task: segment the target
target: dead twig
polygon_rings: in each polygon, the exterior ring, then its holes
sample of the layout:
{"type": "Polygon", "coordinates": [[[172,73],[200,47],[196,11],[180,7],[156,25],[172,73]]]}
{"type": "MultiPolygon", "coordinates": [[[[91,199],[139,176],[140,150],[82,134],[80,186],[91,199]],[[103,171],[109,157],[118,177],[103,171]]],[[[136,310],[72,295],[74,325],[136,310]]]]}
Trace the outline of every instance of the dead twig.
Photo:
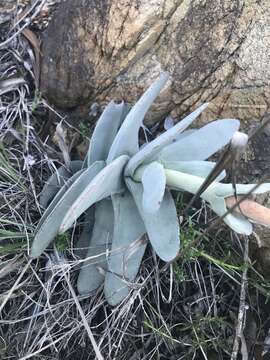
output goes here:
{"type": "Polygon", "coordinates": [[[246,292],[248,284],[248,278],[247,276],[249,263],[249,241],[248,237],[245,237],[244,242],[244,270],[242,276],[239,307],[238,316],[235,337],[233,346],[233,350],[231,356],[231,360],[236,360],[238,355],[239,349],[241,343],[241,347],[242,359],[244,360],[248,360],[248,353],[247,353],[245,340],[243,332],[245,325],[246,309],[247,311],[246,300],[246,292]]]}

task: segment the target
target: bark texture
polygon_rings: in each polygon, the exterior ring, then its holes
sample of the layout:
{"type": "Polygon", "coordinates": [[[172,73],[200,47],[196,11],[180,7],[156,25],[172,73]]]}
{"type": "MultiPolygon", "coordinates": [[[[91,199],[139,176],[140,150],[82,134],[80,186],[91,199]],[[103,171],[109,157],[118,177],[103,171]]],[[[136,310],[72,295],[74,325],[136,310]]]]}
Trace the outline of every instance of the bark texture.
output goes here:
{"type": "MultiPolygon", "coordinates": [[[[216,118],[240,118],[244,130],[253,130],[268,116],[270,100],[270,13],[269,0],[118,0],[67,0],[61,4],[46,32],[43,43],[42,90],[53,105],[80,119],[88,114],[91,103],[96,102],[102,105],[113,99],[134,102],[163,70],[168,70],[172,78],[154,106],[148,119],[148,123],[154,122],[169,114],[178,119],[206,101],[210,102],[209,108],[196,124],[200,125],[216,118]]],[[[270,160],[269,129],[265,130],[250,142],[248,154],[239,166],[241,180],[253,181],[261,177],[268,169],[270,160]]],[[[258,251],[266,255],[265,259],[258,253],[259,263],[269,265],[269,232],[258,228],[257,234],[262,241],[258,251]]],[[[266,198],[261,201],[267,202],[266,198]]]]}
{"type": "Polygon", "coordinates": [[[132,103],[158,75],[163,70],[168,70],[171,75],[171,81],[163,92],[153,110],[152,122],[171,112],[174,117],[179,117],[205,101],[211,101],[210,109],[201,117],[202,123],[217,117],[239,117],[243,122],[258,121],[267,110],[269,105],[270,70],[268,63],[270,52],[270,12],[268,0],[216,0],[119,0],[67,0],[61,4],[44,38],[42,76],[42,89],[51,102],[60,109],[73,110],[84,117],[93,101],[103,104],[112,99],[124,99],[132,103]]]}

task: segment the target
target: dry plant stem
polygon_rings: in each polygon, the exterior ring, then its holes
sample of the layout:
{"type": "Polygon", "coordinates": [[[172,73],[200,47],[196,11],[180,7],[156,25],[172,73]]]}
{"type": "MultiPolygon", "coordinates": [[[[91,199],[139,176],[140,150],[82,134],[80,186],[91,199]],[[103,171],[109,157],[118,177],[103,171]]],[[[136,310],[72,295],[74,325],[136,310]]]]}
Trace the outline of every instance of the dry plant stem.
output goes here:
{"type": "Polygon", "coordinates": [[[15,290],[17,286],[20,282],[20,281],[25,273],[29,267],[32,261],[32,259],[30,259],[25,266],[18,277],[17,278],[13,285],[4,299],[0,307],[0,314],[8,301],[12,294],[15,290]]]}
{"type": "Polygon", "coordinates": [[[242,347],[241,345],[242,359],[244,360],[248,360],[248,355],[246,351],[245,341],[243,332],[245,323],[246,306],[245,301],[246,303],[246,291],[248,284],[248,280],[247,276],[249,261],[249,241],[248,237],[244,237],[244,266],[245,266],[242,277],[239,308],[237,325],[236,327],[236,331],[231,360],[237,360],[240,344],[241,341],[242,347]]]}
{"type": "Polygon", "coordinates": [[[40,69],[41,55],[40,46],[40,42],[38,38],[33,31],[30,30],[26,28],[27,29],[24,29],[22,33],[24,36],[26,38],[33,48],[35,56],[34,71],[35,81],[35,85],[38,90],[39,85],[40,69]]]}
{"type": "MultiPolygon", "coordinates": [[[[267,226],[270,226],[270,209],[267,208],[259,204],[254,201],[250,200],[246,200],[241,201],[241,203],[233,210],[244,215],[248,218],[259,224],[267,226]]],[[[233,197],[229,197],[225,199],[226,204],[228,208],[232,208],[241,197],[237,197],[237,200],[233,197]]]]}
{"type": "MultiPolygon", "coordinates": [[[[98,360],[104,360],[104,359],[99,349],[92,332],[86,319],[85,315],[81,306],[74,290],[65,271],[63,269],[63,274],[70,291],[75,303],[80,315],[85,328],[89,337],[91,343],[95,352],[96,356],[98,360]]],[[[57,260],[60,265],[60,260],[59,256],[58,251],[54,245],[54,250],[57,260]]]]}
{"type": "Polygon", "coordinates": [[[30,354],[24,356],[18,359],[19,360],[26,360],[31,358],[43,351],[49,348],[57,343],[58,343],[68,335],[65,334],[63,335],[57,339],[40,349],[30,354]]]}
{"type": "Polygon", "coordinates": [[[66,140],[66,134],[61,122],[57,125],[56,130],[54,135],[54,139],[58,145],[62,153],[65,164],[67,168],[69,168],[71,160],[70,159],[68,146],[66,140]]]}
{"type": "Polygon", "coordinates": [[[47,0],[43,0],[40,5],[38,5],[37,9],[32,16],[31,16],[29,21],[28,21],[18,30],[11,36],[6,40],[1,43],[0,44],[0,49],[2,49],[5,47],[14,39],[21,33],[22,33],[23,30],[28,27],[31,22],[39,13],[42,8],[45,4],[47,0]]]}

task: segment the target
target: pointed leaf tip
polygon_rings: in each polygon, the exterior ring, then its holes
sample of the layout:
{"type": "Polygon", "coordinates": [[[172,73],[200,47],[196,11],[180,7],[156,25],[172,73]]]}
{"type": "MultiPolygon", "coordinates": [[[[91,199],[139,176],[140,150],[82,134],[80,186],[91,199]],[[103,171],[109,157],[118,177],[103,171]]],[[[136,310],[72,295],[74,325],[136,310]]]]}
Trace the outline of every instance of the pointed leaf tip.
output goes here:
{"type": "Polygon", "coordinates": [[[123,115],[126,109],[126,105],[122,101],[119,105],[112,100],[105,108],[96,125],[90,141],[90,143],[87,157],[88,159],[88,166],[89,166],[96,161],[101,160],[106,160],[111,146],[119,128],[123,120],[123,115]]]}
{"type": "Polygon", "coordinates": [[[200,115],[205,108],[206,108],[207,104],[204,104],[198,108],[174,126],[159,136],[154,140],[150,142],[131,158],[125,169],[125,176],[133,176],[135,171],[141,164],[146,163],[160,157],[160,151],[162,155],[163,148],[165,150],[171,146],[179,139],[183,139],[187,136],[191,136],[190,131],[188,131],[188,134],[182,133],[187,127],[191,125],[194,120],[200,115]]]}
{"type": "Polygon", "coordinates": [[[152,104],[164,86],[167,81],[169,76],[168,73],[162,73],[158,79],[151,85],[136,103],[130,111],[126,117],[112,144],[108,157],[107,162],[111,162],[119,156],[123,154],[133,155],[139,150],[138,139],[138,135],[140,127],[142,126],[145,115],[152,104]]]}

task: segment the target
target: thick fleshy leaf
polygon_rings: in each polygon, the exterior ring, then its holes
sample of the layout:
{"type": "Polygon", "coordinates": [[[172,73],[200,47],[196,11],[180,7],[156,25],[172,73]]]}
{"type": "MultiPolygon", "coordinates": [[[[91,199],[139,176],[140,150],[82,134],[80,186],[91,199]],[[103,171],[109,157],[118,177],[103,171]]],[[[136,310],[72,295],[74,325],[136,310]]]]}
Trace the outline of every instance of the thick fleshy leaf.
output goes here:
{"type": "Polygon", "coordinates": [[[125,103],[116,104],[112,100],[106,107],[103,112],[97,123],[91,138],[90,144],[88,152],[88,166],[96,161],[101,160],[106,160],[111,146],[123,119],[123,115],[125,108],[125,103]]]}
{"type": "MultiPolygon", "coordinates": [[[[205,179],[201,177],[184,173],[177,171],[169,169],[164,169],[166,177],[166,183],[169,188],[175,189],[179,189],[179,191],[186,191],[195,194],[198,190],[204,181],[205,179]]],[[[209,187],[209,188],[213,186],[216,183],[212,183],[209,187]]]]}
{"type": "Polygon", "coordinates": [[[89,247],[93,229],[95,220],[95,206],[91,206],[85,213],[84,216],[84,220],[82,226],[82,230],[79,237],[78,241],[76,242],[76,246],[74,250],[75,255],[79,257],[80,259],[84,259],[86,257],[87,253],[89,247]]]}
{"type": "Polygon", "coordinates": [[[114,225],[113,238],[111,251],[108,264],[108,271],[106,274],[104,291],[107,301],[114,306],[121,302],[129,293],[129,289],[128,282],[133,282],[138,272],[145,249],[146,245],[141,238],[146,231],[144,224],[133,199],[128,191],[122,194],[112,196],[115,220],[114,225]]]}
{"type": "Polygon", "coordinates": [[[165,192],[166,182],[166,178],[163,166],[157,162],[153,162],[146,166],[143,172],[141,180],[143,187],[143,196],[142,205],[145,212],[154,214],[159,208],[163,198],[165,192]]]}
{"type": "Polygon", "coordinates": [[[177,256],[180,247],[179,226],[175,204],[169,190],[166,190],[163,200],[159,209],[156,213],[150,214],[145,212],[142,205],[143,191],[142,184],[134,182],[131,178],[126,178],[126,183],[134,199],[145,225],[149,239],[154,249],[160,258],[165,261],[172,261],[177,256]]]}
{"type": "MultiPolygon", "coordinates": [[[[250,235],[252,232],[252,224],[248,221],[249,220],[240,214],[236,214],[230,213],[226,215],[226,216],[223,220],[231,229],[240,234],[250,235]]],[[[227,209],[225,201],[223,197],[215,196],[206,199],[208,202],[211,208],[217,215],[221,217],[226,213],[228,209],[227,209]]]]}
{"type": "MultiPolygon", "coordinates": [[[[215,162],[205,161],[164,161],[163,164],[164,168],[181,172],[201,177],[206,178],[213,169],[215,167],[216,163],[215,162]]],[[[226,177],[226,173],[224,169],[221,173],[215,180],[215,182],[218,182],[222,180],[226,177]]]]}
{"type": "Polygon", "coordinates": [[[64,195],[70,187],[79,177],[83,173],[85,169],[84,169],[77,172],[69,179],[66,182],[62,187],[57,193],[44,212],[35,230],[35,233],[37,233],[39,229],[45,220],[49,215],[55,207],[60,200],[64,195]]]}
{"type": "Polygon", "coordinates": [[[70,162],[70,169],[68,169],[64,166],[61,166],[56,172],[52,174],[46,182],[40,195],[40,205],[45,208],[47,207],[50,202],[56,194],[71,176],[75,174],[78,171],[82,169],[83,162],[78,160],[75,160],[70,162]]]}
{"type": "Polygon", "coordinates": [[[133,107],[128,114],[125,119],[114,140],[109,153],[107,161],[110,162],[117,158],[117,157],[121,155],[126,154],[130,156],[134,155],[139,149],[138,138],[139,130],[143,123],[144,116],[152,104],[155,99],[163,88],[169,77],[168,73],[162,73],[158,79],[152,84],[133,107]]]}
{"type": "MultiPolygon", "coordinates": [[[[253,190],[256,185],[257,184],[236,184],[236,193],[239,195],[246,194],[252,191],[253,194],[261,194],[270,191],[270,183],[264,183],[260,185],[254,190],[253,190]]],[[[234,196],[234,190],[232,184],[220,184],[220,185],[217,190],[217,195],[225,197],[234,196]]]]}
{"type": "MultiPolygon", "coordinates": [[[[196,194],[196,193],[204,181],[204,178],[197,176],[187,174],[172,170],[165,170],[166,177],[166,181],[168,186],[183,191],[187,191],[196,194]]],[[[201,198],[205,200],[210,206],[215,213],[221,217],[227,212],[227,209],[224,197],[221,194],[220,189],[228,189],[227,185],[230,185],[230,189],[232,189],[232,184],[223,184],[214,182],[202,193],[201,198]]],[[[230,213],[224,218],[224,222],[229,226],[235,231],[239,233],[249,235],[252,231],[252,227],[249,221],[242,216],[237,214],[232,214],[230,213]]]]}
{"type": "Polygon", "coordinates": [[[100,171],[98,175],[91,181],[88,184],[83,190],[76,200],[69,209],[65,215],[63,220],[59,231],[62,233],[69,229],[76,220],[84,211],[95,203],[113,194],[117,193],[122,192],[124,188],[124,184],[122,180],[123,174],[123,170],[129,158],[128,156],[122,155],[115,160],[100,171]]]}
{"type": "Polygon", "coordinates": [[[177,141],[174,143],[163,148],[160,155],[161,162],[166,161],[186,161],[205,160],[229,143],[233,135],[239,129],[239,121],[234,119],[225,119],[212,122],[199,129],[193,134],[177,141]]]}
{"type": "Polygon", "coordinates": [[[106,251],[109,247],[112,237],[114,222],[114,214],[111,200],[104,199],[96,204],[95,215],[95,221],[91,241],[88,238],[88,245],[87,258],[89,258],[82,266],[79,275],[77,284],[78,292],[81,294],[85,294],[96,290],[104,281],[104,273],[107,269],[106,251]]]}
{"type": "Polygon", "coordinates": [[[201,106],[185,118],[180,122],[158,137],[154,140],[150,142],[145,146],[135,155],[131,158],[126,168],[125,173],[128,176],[132,176],[137,168],[143,163],[147,163],[156,158],[161,150],[162,149],[169,144],[171,144],[180,139],[183,139],[189,136],[193,133],[187,132],[182,133],[202,112],[208,105],[207,103],[201,106]]]}
{"type": "MultiPolygon", "coordinates": [[[[189,129],[185,131],[180,133],[176,136],[176,141],[177,141],[191,135],[191,134],[195,134],[195,132],[199,129],[189,129]]],[[[195,111],[199,110],[200,108],[205,106],[206,108],[209,104],[210,103],[206,103],[204,104],[196,110],[195,111]]],[[[191,113],[190,115],[192,115],[191,113]]]]}
{"type": "Polygon", "coordinates": [[[83,172],[72,184],[60,199],[42,223],[35,235],[31,250],[31,257],[36,257],[40,255],[53,240],[59,231],[59,228],[66,214],[72,205],[78,197],[83,191],[91,181],[100,171],[104,166],[104,161],[100,161],[93,164],[92,166],[85,170],[83,172]]]}

